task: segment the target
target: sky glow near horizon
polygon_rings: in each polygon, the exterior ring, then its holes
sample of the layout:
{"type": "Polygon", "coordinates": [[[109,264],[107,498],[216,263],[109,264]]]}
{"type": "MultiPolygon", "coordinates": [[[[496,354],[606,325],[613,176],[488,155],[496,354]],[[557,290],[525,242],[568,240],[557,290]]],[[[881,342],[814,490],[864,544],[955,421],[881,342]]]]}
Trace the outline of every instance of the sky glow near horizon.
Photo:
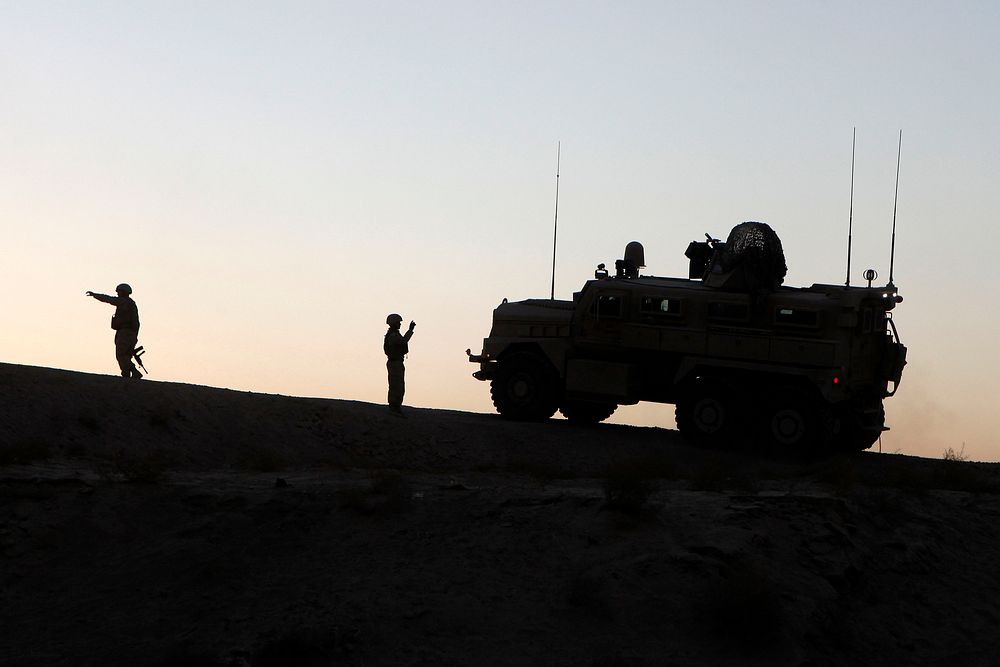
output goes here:
{"type": "MultiPolygon", "coordinates": [[[[743,220],[765,220],[782,238],[792,286],[845,282],[852,128],[857,127],[853,228],[852,284],[871,266],[887,281],[898,129],[903,129],[894,279],[905,299],[893,315],[910,356],[899,393],[888,401],[883,451],[939,457],[948,446],[979,460],[1000,461],[1000,412],[995,408],[1000,264],[996,257],[1000,211],[1000,89],[994,36],[1000,33],[1000,4],[986,3],[622,2],[281,3],[0,2],[0,201],[6,302],[0,323],[0,361],[111,374],[115,371],[109,307],[84,297],[86,289],[109,293],[123,280],[135,288],[151,378],[254,391],[383,402],[387,393],[381,339],[389,311],[418,322],[407,362],[407,404],[491,413],[488,385],[473,380],[464,349],[479,350],[496,303],[549,295],[557,140],[562,143],[556,297],[569,299],[601,262],[612,264],[629,240],[644,242],[648,275],[686,275],[685,245],[709,232],[719,238],[743,220]]],[[[673,427],[673,406],[644,404],[620,409],[613,422],[673,427]]]]}

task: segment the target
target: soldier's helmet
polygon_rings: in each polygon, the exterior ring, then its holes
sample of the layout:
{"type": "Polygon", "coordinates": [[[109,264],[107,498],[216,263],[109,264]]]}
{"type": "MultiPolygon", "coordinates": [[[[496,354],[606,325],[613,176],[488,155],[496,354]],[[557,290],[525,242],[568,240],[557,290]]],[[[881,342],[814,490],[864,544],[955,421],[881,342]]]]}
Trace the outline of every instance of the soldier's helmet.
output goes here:
{"type": "Polygon", "coordinates": [[[391,326],[395,324],[402,324],[402,318],[399,314],[393,313],[388,315],[386,319],[386,323],[391,326]]]}
{"type": "Polygon", "coordinates": [[[132,289],[129,284],[124,283],[120,283],[116,288],[116,293],[123,293],[129,295],[132,293],[132,289]]]}

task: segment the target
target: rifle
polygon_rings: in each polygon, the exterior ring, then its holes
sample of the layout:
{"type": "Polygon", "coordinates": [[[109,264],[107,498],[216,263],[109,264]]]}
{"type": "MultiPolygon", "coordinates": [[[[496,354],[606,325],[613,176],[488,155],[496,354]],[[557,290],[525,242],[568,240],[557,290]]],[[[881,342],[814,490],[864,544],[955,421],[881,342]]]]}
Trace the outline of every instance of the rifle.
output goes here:
{"type": "Polygon", "coordinates": [[[149,374],[143,363],[141,356],[146,353],[142,346],[138,346],[133,352],[133,356],[138,364],[147,375],[149,374]]]}

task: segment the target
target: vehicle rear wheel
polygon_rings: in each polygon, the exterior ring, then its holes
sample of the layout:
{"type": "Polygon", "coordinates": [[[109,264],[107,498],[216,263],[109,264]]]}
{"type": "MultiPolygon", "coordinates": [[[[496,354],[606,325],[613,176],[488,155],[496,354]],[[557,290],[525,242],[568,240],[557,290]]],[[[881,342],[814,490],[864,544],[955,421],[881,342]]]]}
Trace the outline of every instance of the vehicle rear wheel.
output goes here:
{"type": "Polygon", "coordinates": [[[500,360],[495,376],[491,383],[491,396],[495,407],[503,417],[517,421],[542,421],[548,419],[555,413],[557,406],[557,385],[555,372],[545,360],[533,354],[527,353],[517,353],[500,360]]]}
{"type": "Polygon", "coordinates": [[[675,408],[675,418],[678,429],[685,438],[697,444],[719,447],[732,445],[739,430],[741,419],[738,404],[733,393],[723,386],[715,383],[702,383],[687,392],[678,399],[675,408]]]}
{"type": "Polygon", "coordinates": [[[559,410],[568,421],[579,424],[597,424],[609,418],[617,408],[617,404],[593,401],[571,399],[566,401],[560,406],[559,410]]]}
{"type": "Polygon", "coordinates": [[[781,390],[774,393],[770,399],[766,401],[760,426],[760,438],[765,444],[781,453],[797,456],[813,455],[822,453],[828,450],[832,440],[833,422],[830,410],[820,399],[809,396],[798,390],[781,390]]]}

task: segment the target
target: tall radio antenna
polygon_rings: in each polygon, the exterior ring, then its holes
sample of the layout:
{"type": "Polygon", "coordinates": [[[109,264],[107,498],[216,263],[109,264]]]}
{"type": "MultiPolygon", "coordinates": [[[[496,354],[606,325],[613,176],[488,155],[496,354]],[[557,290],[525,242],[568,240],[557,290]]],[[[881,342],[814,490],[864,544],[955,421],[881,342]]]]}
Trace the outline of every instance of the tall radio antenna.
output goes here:
{"type": "Polygon", "coordinates": [[[556,178],[555,201],[554,229],[553,236],[552,272],[551,281],[551,288],[550,299],[554,301],[554,290],[556,263],[556,247],[558,224],[559,179],[560,171],[561,142],[557,142],[557,169],[556,178]]]}
{"type": "Polygon", "coordinates": [[[853,207],[853,195],[854,183],[855,161],[856,133],[856,125],[852,134],[852,156],[851,177],[850,200],[848,245],[847,254],[847,272],[845,284],[846,288],[850,286],[851,265],[852,243],[853,207]]]}
{"type": "Polygon", "coordinates": [[[894,202],[892,230],[891,245],[890,263],[889,286],[893,285],[894,254],[897,204],[898,198],[898,192],[899,174],[901,150],[901,130],[900,128],[897,156],[897,167],[895,187],[894,202]]]}

